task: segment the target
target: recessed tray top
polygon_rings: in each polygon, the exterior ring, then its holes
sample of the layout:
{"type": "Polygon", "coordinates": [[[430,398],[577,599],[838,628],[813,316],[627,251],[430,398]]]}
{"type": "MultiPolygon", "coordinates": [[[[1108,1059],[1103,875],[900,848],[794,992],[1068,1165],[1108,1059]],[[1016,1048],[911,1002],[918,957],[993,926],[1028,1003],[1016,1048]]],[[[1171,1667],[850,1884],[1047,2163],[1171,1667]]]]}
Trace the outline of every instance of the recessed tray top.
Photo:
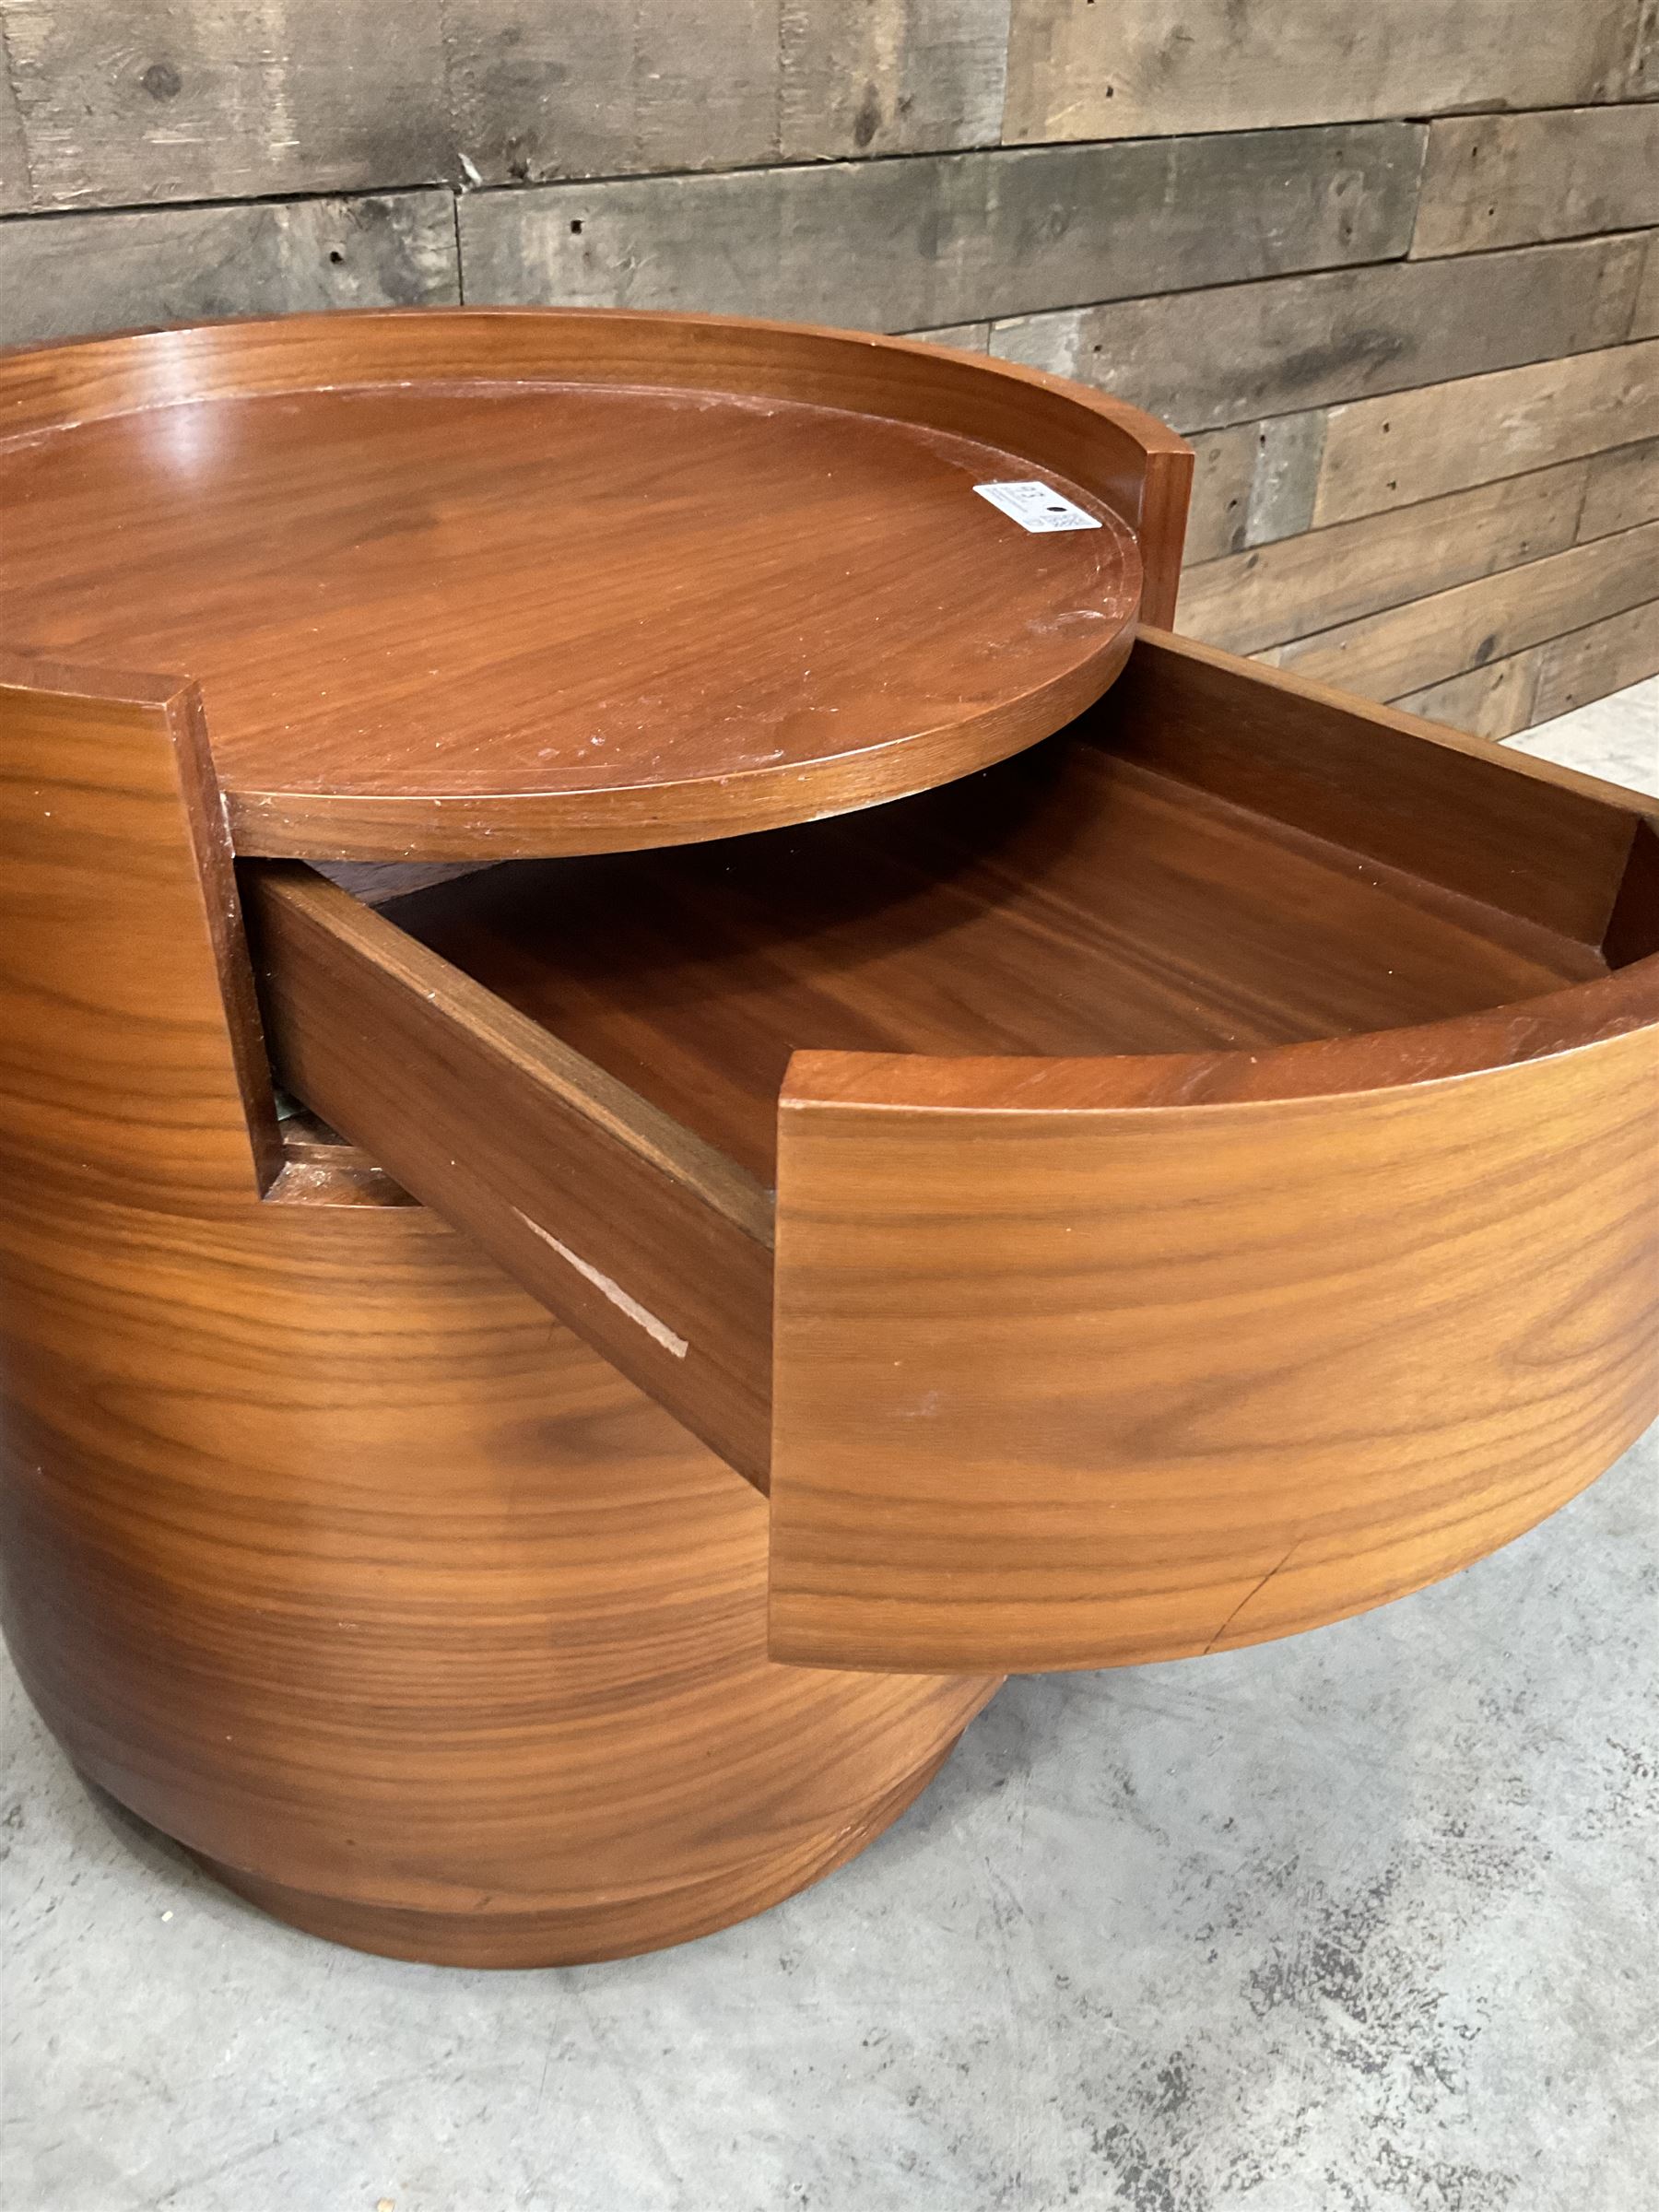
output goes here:
{"type": "Polygon", "coordinates": [[[1142,592],[1135,532],[1112,504],[1130,410],[965,357],[880,340],[700,319],[546,312],[327,316],[132,336],[0,359],[0,631],[11,650],[67,665],[196,677],[239,852],[318,858],[512,857],[671,842],[814,818],[939,784],[1050,734],[1107,687],[1125,657],[1142,592]],[[1096,526],[1030,530],[974,489],[977,484],[1041,480],[1096,526]]]}

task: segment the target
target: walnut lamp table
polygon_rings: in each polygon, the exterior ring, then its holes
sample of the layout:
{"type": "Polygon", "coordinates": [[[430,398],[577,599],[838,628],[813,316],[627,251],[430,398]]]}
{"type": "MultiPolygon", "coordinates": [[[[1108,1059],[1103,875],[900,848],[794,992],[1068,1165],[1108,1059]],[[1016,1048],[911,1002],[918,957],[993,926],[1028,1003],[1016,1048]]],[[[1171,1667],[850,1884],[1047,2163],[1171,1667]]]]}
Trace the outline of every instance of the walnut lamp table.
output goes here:
{"type": "Polygon", "coordinates": [[[1007,1670],[1117,1666],[1298,1632],[1442,1577],[1534,1524],[1604,1469],[1659,1409],[1659,838],[1637,798],[1171,635],[1191,455],[1160,424],[1092,392],[927,345],[708,317],[472,311],[312,317],[123,336],[0,356],[0,1547],[6,1634],[32,1698],[77,1768],[271,1913],[347,1944],[434,1961],[528,1966],[664,1947],[759,1912],[853,1855],[922,1790],[1007,1670]]]}

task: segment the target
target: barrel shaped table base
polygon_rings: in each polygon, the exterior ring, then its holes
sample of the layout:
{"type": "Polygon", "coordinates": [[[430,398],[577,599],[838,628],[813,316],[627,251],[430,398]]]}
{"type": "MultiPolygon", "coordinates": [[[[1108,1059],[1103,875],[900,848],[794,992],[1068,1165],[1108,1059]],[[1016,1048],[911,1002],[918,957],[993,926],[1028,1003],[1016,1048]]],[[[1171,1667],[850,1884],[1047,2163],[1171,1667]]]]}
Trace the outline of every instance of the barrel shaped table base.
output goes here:
{"type": "Polygon", "coordinates": [[[466,1914],[374,1906],[287,1888],[199,1856],[198,1863],[227,1888],[272,1916],[326,1940],[383,1956],[444,1966],[520,1969],[598,1962],[665,1948],[711,1934],[764,1912],[835,1871],[865,1849],[920,1796],[949,1756],[953,1741],[851,1826],[841,1825],[800,1845],[691,1883],[605,1900],[550,1904],[538,1910],[466,1914]]]}
{"type": "Polygon", "coordinates": [[[271,1203],[240,1237],[205,1229],[164,1257],[154,1220],[108,1208],[103,1281],[15,1197],[0,1206],[12,1332],[7,1346],[6,1627],[27,1688],[81,1772],[189,1850],[230,1888],[293,1925],[368,1950],[438,1963],[524,1968],[620,1957],[688,1940],[765,1910],[855,1855],[924,1789],[995,1681],[796,1670],[765,1656],[765,1501],[434,1218],[417,1207],[271,1203]]]}

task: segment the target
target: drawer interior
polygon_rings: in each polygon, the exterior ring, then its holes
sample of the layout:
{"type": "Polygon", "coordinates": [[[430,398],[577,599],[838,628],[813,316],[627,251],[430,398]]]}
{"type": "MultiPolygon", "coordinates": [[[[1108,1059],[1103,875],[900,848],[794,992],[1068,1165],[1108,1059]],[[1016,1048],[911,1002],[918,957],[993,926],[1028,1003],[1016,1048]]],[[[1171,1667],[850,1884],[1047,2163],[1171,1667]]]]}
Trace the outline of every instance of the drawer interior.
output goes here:
{"type": "Polygon", "coordinates": [[[1140,1054],[1273,1045],[1431,1021],[1544,994],[1606,971],[1598,947],[1124,757],[1103,714],[992,771],[896,805],[809,827],[660,853],[504,865],[408,894],[383,909],[398,926],[767,1183],[773,1178],[779,1087],[795,1049],[1022,1055],[1140,1054]]]}

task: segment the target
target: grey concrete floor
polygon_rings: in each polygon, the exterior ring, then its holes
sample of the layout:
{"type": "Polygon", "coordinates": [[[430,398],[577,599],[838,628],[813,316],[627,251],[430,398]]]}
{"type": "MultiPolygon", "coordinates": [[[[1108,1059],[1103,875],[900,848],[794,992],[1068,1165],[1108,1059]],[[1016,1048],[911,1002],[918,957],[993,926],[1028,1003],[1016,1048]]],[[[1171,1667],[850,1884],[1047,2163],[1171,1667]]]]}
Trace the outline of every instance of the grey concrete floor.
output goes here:
{"type": "MultiPolygon", "coordinates": [[[[328,1947],[262,1918],[201,1877],[176,1851],[86,1795],[6,1675],[0,1791],[0,2212],[1644,2212],[1659,2204],[1659,1430],[1546,1527],[1450,1583],[1373,1615],[1287,1643],[1177,1665],[1013,1682],[920,1804],[850,1868],[759,1920],[678,1951],[602,1968],[494,1976],[398,1965],[328,1947]]],[[[1659,683],[1528,735],[1526,748],[1659,787],[1659,683]]]]}

